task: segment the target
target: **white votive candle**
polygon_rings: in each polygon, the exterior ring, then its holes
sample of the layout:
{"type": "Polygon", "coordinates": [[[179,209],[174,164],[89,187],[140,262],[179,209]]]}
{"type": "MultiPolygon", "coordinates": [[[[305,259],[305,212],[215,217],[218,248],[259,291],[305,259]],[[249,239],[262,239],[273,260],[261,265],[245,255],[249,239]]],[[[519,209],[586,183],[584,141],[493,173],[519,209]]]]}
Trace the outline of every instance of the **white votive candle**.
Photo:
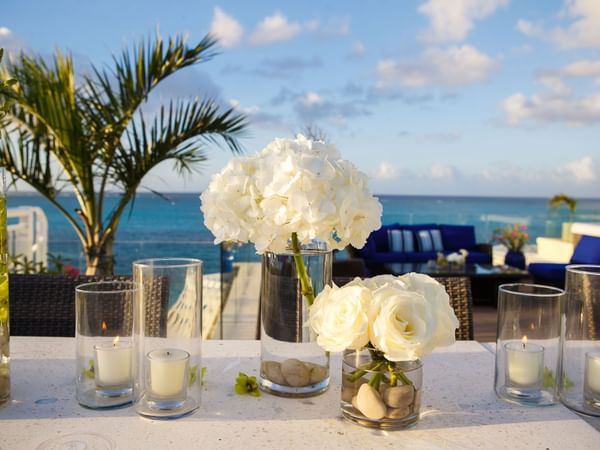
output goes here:
{"type": "Polygon", "coordinates": [[[592,393],[600,395],[600,351],[594,351],[586,353],[585,358],[585,383],[586,390],[592,393]]]}
{"type": "Polygon", "coordinates": [[[544,353],[544,348],[539,345],[527,342],[527,338],[525,336],[521,342],[510,342],[505,344],[507,368],[507,376],[510,383],[514,385],[525,386],[523,387],[541,385],[543,375],[544,353]]]}
{"type": "Polygon", "coordinates": [[[150,391],[153,396],[167,399],[168,398],[178,397],[185,389],[190,354],[185,351],[177,349],[158,349],[148,353],[147,356],[150,372],[149,387],[150,391]]]}
{"type": "Polygon", "coordinates": [[[101,343],[94,346],[95,356],[95,378],[97,386],[108,387],[114,387],[131,385],[132,379],[132,371],[131,363],[132,347],[130,343],[126,342],[119,342],[118,336],[113,342],[101,343]]]}

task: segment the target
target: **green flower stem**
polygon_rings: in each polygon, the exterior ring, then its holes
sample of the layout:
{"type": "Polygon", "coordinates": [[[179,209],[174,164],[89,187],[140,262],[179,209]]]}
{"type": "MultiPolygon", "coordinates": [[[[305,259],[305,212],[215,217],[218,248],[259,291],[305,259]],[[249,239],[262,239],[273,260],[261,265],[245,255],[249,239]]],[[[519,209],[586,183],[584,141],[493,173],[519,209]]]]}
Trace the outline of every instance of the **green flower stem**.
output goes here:
{"type": "Polygon", "coordinates": [[[353,382],[357,380],[367,373],[369,371],[375,371],[379,369],[384,363],[384,361],[373,361],[362,369],[358,369],[353,372],[352,373],[348,378],[349,381],[353,382]]]}
{"type": "Polygon", "coordinates": [[[310,307],[314,303],[315,297],[314,292],[311,281],[308,275],[301,253],[301,248],[299,240],[296,232],[292,232],[292,245],[293,255],[297,270],[301,285],[302,294],[306,299],[310,307]]]}
{"type": "Polygon", "coordinates": [[[413,385],[413,383],[402,371],[398,370],[396,374],[397,376],[404,385],[413,385]]]}
{"type": "Polygon", "coordinates": [[[381,383],[382,375],[379,371],[378,373],[374,374],[370,380],[369,379],[368,384],[374,388],[375,390],[379,390],[380,385],[381,383]]]}
{"type": "Polygon", "coordinates": [[[396,386],[397,384],[397,375],[395,371],[395,363],[389,362],[388,361],[387,367],[390,375],[389,382],[390,386],[396,386]]]}

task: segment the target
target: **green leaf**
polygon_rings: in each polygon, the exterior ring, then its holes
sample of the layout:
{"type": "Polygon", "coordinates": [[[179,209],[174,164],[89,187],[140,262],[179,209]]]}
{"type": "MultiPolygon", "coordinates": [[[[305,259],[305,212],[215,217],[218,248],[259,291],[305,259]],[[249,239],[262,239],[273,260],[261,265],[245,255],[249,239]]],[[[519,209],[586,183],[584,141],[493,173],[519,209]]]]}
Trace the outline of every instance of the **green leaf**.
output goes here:
{"type": "Polygon", "coordinates": [[[260,396],[260,392],[257,381],[255,376],[250,376],[240,371],[235,381],[234,390],[236,394],[241,395],[250,394],[251,396],[258,397],[260,396]]]}

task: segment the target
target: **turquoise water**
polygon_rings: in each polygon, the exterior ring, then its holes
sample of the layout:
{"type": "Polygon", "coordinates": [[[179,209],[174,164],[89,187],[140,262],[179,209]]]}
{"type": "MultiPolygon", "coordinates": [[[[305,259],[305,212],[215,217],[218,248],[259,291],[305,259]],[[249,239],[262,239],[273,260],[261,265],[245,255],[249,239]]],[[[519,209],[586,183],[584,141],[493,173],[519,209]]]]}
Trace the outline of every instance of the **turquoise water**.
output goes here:
{"type": "MultiPolygon", "coordinates": [[[[205,273],[219,272],[219,249],[212,244],[212,236],[203,223],[198,194],[167,194],[169,200],[164,200],[152,194],[138,194],[133,210],[127,210],[122,217],[114,250],[118,273],[131,273],[131,261],[141,258],[166,256],[195,257],[205,260],[205,273]]],[[[528,226],[532,244],[537,236],[560,236],[561,223],[569,219],[566,208],[562,207],[557,211],[548,210],[546,198],[507,198],[420,196],[379,196],[384,208],[382,222],[386,224],[395,223],[410,224],[423,223],[466,224],[475,225],[478,242],[489,242],[495,228],[508,224],[521,223],[528,226]]],[[[49,252],[70,259],[73,264],[80,267],[84,265],[76,235],[69,224],[53,206],[39,195],[30,193],[10,193],[8,197],[8,208],[19,206],[40,206],[47,215],[49,226],[49,252]]],[[[574,221],[600,222],[600,199],[584,199],[579,201],[574,221]]],[[[74,196],[66,195],[60,198],[66,209],[72,211],[78,206],[74,196]]],[[[111,194],[108,198],[107,211],[118,201],[118,194],[111,194]]],[[[250,258],[253,250],[245,248],[239,251],[239,258],[250,258]]]]}

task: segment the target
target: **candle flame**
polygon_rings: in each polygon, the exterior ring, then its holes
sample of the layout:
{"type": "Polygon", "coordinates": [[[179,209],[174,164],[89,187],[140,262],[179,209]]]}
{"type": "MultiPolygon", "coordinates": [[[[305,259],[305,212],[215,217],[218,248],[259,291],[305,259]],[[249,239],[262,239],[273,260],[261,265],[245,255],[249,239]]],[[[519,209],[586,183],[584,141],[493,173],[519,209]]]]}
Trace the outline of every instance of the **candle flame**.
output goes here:
{"type": "Polygon", "coordinates": [[[102,321],[101,326],[101,330],[103,337],[106,333],[107,329],[107,325],[105,321],[102,321]]]}
{"type": "Polygon", "coordinates": [[[119,342],[119,336],[116,336],[113,340],[113,346],[117,346],[119,342]]]}
{"type": "Polygon", "coordinates": [[[527,337],[525,334],[522,339],[523,350],[524,348],[525,350],[525,348],[527,344],[527,337]]]}

